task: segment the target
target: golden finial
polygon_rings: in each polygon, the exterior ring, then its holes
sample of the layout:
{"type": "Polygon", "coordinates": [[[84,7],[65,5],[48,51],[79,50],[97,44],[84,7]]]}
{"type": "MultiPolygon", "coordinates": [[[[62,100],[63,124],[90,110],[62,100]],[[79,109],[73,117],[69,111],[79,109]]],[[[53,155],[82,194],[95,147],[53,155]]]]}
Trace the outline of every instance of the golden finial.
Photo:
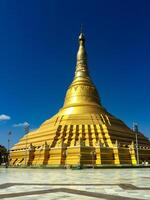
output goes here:
{"type": "Polygon", "coordinates": [[[81,23],[80,33],[79,37],[79,41],[82,41],[80,40],[85,41],[84,35],[83,32],[83,25],[81,23]]]}
{"type": "Polygon", "coordinates": [[[84,42],[85,41],[84,34],[81,32],[79,36],[79,41],[83,41],[84,42]]]}

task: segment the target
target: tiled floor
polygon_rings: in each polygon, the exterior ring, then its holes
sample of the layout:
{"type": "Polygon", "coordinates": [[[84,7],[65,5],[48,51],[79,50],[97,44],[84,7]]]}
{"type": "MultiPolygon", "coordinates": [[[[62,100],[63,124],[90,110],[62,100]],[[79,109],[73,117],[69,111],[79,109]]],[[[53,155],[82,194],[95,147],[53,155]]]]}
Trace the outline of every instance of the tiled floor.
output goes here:
{"type": "Polygon", "coordinates": [[[126,200],[145,199],[150,200],[150,168],[138,169],[95,169],[73,170],[69,169],[65,170],[57,169],[58,170],[52,169],[8,169],[0,168],[0,199],[11,200],[68,200],[94,200],[98,199],[113,200],[126,200]]]}

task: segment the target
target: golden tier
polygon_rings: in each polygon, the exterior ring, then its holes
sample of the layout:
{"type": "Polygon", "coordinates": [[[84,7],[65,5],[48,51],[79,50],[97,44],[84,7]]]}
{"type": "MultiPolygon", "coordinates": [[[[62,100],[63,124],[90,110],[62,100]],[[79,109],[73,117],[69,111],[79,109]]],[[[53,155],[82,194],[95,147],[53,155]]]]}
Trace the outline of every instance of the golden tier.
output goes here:
{"type": "Polygon", "coordinates": [[[67,91],[63,107],[59,111],[56,115],[46,121],[35,131],[30,132],[20,139],[18,143],[14,145],[10,152],[10,165],[16,166],[23,165],[30,165],[37,166],[41,165],[52,166],[76,166],[80,165],[91,166],[95,166],[108,164],[115,165],[125,164],[136,165],[138,155],[140,164],[144,161],[150,162],[150,141],[141,133],[136,133],[126,126],[123,122],[112,115],[101,105],[100,99],[96,88],[89,77],[87,62],[87,55],[85,49],[85,39],[82,32],[79,37],[79,49],[77,53],[77,59],[75,75],[72,83],[67,91]],[[136,145],[137,144],[136,135],[138,139],[138,149],[136,145]]]}

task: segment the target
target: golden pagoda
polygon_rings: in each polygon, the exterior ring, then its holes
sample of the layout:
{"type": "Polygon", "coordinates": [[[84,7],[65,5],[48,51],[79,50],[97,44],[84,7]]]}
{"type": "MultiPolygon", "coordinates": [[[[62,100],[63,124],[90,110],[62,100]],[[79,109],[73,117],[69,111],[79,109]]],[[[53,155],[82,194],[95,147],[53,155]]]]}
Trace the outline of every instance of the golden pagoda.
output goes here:
{"type": "Polygon", "coordinates": [[[141,163],[144,161],[150,162],[150,142],[144,135],[138,132],[136,133],[126,126],[124,122],[111,115],[102,105],[96,88],[89,75],[87,61],[87,56],[85,48],[85,39],[83,33],[80,33],[79,38],[79,48],[77,53],[77,57],[75,75],[73,81],[67,91],[63,107],[59,111],[58,113],[51,118],[47,120],[36,130],[28,133],[16,144],[12,148],[10,152],[10,165],[16,166],[25,165],[37,166],[41,165],[58,167],[63,166],[90,166],[113,165],[118,165],[127,164],[134,165],[141,163]],[[138,158],[138,163],[137,162],[137,156],[138,158]]]}

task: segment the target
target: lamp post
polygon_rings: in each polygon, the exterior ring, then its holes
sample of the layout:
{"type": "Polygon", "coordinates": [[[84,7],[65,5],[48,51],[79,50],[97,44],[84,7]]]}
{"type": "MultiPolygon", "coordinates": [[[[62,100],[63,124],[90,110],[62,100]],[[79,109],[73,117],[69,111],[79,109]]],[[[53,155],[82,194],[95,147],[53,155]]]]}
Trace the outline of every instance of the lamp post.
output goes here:
{"type": "Polygon", "coordinates": [[[12,132],[10,130],[8,133],[8,141],[7,154],[7,163],[9,167],[9,156],[10,150],[11,138],[12,132]]]}
{"type": "Polygon", "coordinates": [[[24,130],[26,135],[25,140],[26,140],[25,143],[25,165],[27,165],[27,141],[28,137],[27,139],[27,134],[29,131],[29,123],[25,122],[24,126],[24,130]]]}
{"type": "Polygon", "coordinates": [[[133,131],[135,132],[136,146],[136,153],[137,157],[136,155],[137,159],[137,163],[139,166],[139,155],[138,142],[138,131],[139,133],[138,128],[138,124],[137,123],[133,123],[133,131]]]}
{"type": "Polygon", "coordinates": [[[10,150],[10,144],[11,138],[9,137],[13,134],[12,133],[10,130],[8,133],[8,154],[10,150]]]}

